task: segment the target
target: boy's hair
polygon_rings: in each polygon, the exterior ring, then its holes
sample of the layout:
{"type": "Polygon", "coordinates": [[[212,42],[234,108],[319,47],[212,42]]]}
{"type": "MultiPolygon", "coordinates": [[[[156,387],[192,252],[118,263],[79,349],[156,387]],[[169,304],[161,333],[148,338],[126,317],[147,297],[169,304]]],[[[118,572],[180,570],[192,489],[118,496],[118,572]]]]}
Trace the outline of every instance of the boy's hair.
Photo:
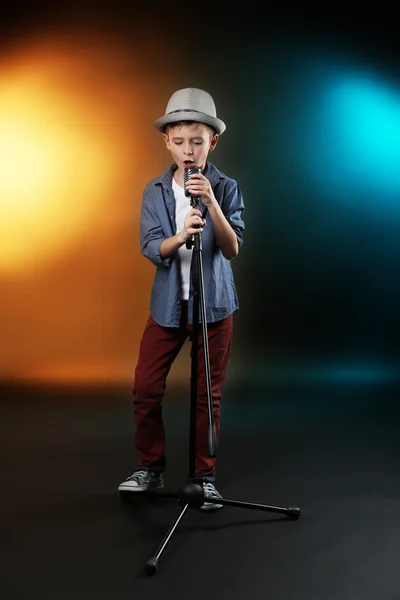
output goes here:
{"type": "Polygon", "coordinates": [[[183,120],[178,122],[170,123],[166,124],[162,132],[168,135],[171,127],[177,127],[179,128],[185,125],[189,125],[194,124],[194,123],[203,125],[209,130],[211,137],[212,137],[217,134],[216,130],[212,127],[211,126],[197,121],[189,120],[183,120]]]}

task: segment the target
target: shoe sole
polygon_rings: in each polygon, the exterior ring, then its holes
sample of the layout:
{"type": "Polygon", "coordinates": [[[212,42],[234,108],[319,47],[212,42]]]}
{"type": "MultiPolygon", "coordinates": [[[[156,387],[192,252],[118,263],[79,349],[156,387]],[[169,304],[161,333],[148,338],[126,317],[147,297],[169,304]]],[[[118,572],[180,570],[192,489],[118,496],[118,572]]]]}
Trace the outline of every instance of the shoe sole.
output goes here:
{"type": "Polygon", "coordinates": [[[154,483],[149,485],[141,486],[131,486],[127,484],[122,484],[118,486],[118,491],[133,492],[142,492],[151,489],[160,489],[164,487],[164,483],[162,482],[157,482],[159,483],[154,483]]]}
{"type": "Polygon", "coordinates": [[[219,509],[223,507],[223,504],[217,504],[209,503],[205,503],[200,507],[201,509],[206,511],[215,510],[219,509]]]}

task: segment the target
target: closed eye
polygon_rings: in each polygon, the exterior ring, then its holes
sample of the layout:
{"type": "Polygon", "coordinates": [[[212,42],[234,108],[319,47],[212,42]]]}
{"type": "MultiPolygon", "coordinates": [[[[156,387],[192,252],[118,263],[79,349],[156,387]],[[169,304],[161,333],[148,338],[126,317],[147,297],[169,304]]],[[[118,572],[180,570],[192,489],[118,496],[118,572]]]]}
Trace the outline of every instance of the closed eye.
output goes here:
{"type": "MultiPolygon", "coordinates": [[[[198,145],[202,145],[203,143],[203,141],[194,141],[193,144],[198,145]]],[[[182,145],[183,142],[181,141],[174,141],[175,145],[182,145]]]]}

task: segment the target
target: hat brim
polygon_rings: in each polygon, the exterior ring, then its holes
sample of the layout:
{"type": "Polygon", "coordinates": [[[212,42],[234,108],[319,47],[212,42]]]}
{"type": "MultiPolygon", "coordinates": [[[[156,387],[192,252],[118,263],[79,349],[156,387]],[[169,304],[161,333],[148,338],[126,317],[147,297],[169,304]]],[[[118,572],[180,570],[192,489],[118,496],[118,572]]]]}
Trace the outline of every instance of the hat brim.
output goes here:
{"type": "Polygon", "coordinates": [[[208,125],[215,129],[215,130],[220,136],[225,131],[226,127],[225,123],[219,119],[198,111],[190,111],[186,110],[184,111],[178,111],[166,115],[158,119],[154,124],[156,129],[163,132],[166,125],[182,121],[193,121],[203,123],[208,125]]]}

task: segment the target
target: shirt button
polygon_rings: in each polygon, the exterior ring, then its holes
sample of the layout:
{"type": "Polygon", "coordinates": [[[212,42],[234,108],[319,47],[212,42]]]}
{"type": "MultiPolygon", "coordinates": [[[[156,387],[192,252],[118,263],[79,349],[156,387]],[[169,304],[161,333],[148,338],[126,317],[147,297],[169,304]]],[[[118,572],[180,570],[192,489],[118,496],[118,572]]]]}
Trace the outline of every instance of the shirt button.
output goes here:
{"type": "Polygon", "coordinates": [[[180,300],[179,299],[177,303],[180,304],[180,300]]]}
{"type": "Polygon", "coordinates": [[[170,215],[170,219],[172,220],[173,219],[173,215],[170,215]]]}

